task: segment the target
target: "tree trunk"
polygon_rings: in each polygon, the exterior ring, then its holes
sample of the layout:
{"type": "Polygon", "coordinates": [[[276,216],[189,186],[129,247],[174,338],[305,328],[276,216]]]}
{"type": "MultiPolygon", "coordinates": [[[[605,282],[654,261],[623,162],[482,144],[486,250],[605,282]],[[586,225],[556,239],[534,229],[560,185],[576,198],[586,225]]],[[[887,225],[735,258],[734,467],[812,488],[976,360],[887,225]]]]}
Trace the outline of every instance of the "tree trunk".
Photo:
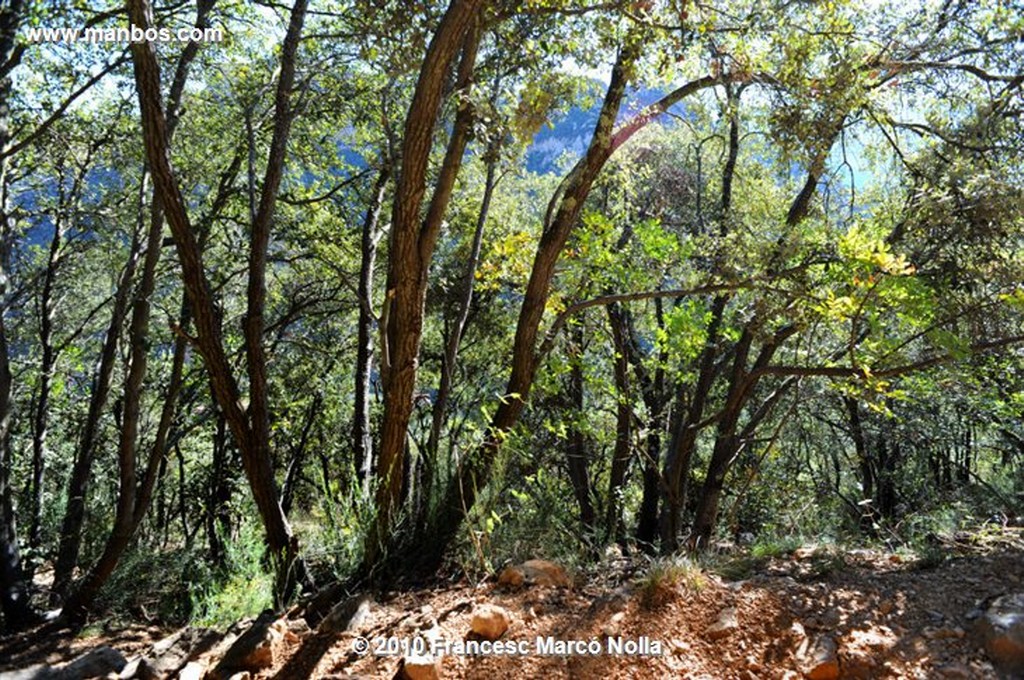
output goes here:
{"type": "Polygon", "coordinates": [[[480,0],[452,0],[430,44],[423,62],[405,123],[400,169],[393,206],[386,299],[388,325],[384,332],[386,346],[383,350],[384,411],[377,468],[378,483],[376,501],[378,518],[367,545],[368,562],[374,563],[390,539],[393,525],[402,497],[408,424],[411,417],[418,365],[428,271],[442,220],[451,196],[471,129],[472,112],[467,101],[459,108],[426,217],[421,220],[421,207],[425,189],[427,168],[447,73],[461,48],[462,54],[455,85],[464,88],[471,84],[480,34],[478,11],[480,0]]]}
{"type": "MultiPolygon", "coordinates": [[[[28,543],[31,551],[35,552],[39,548],[44,487],[44,473],[46,458],[46,441],[48,432],[49,400],[56,359],[55,349],[53,343],[53,327],[55,304],[53,289],[59,263],[64,226],[63,218],[59,213],[54,221],[54,233],[51,241],[39,304],[41,360],[38,391],[33,415],[32,470],[30,494],[30,510],[28,543]]],[[[62,212],[64,206],[60,205],[57,212],[62,212]]]]}
{"type": "Polygon", "coordinates": [[[606,525],[609,540],[622,543],[625,539],[625,527],[622,520],[622,497],[631,455],[633,411],[630,400],[629,363],[630,348],[626,338],[625,324],[621,310],[617,305],[608,305],[607,310],[612,332],[614,351],[614,380],[616,391],[616,438],[609,477],[609,486],[606,525]]]}
{"type": "Polygon", "coordinates": [[[441,374],[437,394],[432,407],[431,422],[419,491],[422,501],[417,513],[417,525],[420,531],[426,526],[430,500],[434,484],[442,429],[447,413],[447,407],[452,385],[452,379],[457,366],[459,349],[471,311],[476,271],[482,247],[483,234],[492,199],[496,181],[495,177],[498,158],[498,149],[493,147],[488,149],[484,192],[477,218],[469,257],[458,287],[455,319],[450,327],[441,366],[441,374]]]}
{"type": "MultiPolygon", "coordinates": [[[[29,584],[22,569],[10,477],[12,462],[10,443],[12,378],[4,317],[7,310],[8,265],[12,235],[8,207],[7,158],[0,158],[0,610],[3,614],[4,628],[9,631],[19,630],[34,622],[34,614],[29,597],[29,584]]],[[[12,0],[0,10],[0,64],[6,73],[17,63],[16,38],[24,7],[22,0],[12,0]]],[[[9,111],[8,104],[12,87],[9,75],[0,78],[0,149],[6,149],[9,141],[9,111]]]]}
{"type": "Polygon", "coordinates": [[[353,424],[353,457],[356,477],[363,495],[369,498],[373,466],[373,454],[370,409],[370,396],[373,350],[373,280],[378,241],[378,224],[387,184],[390,178],[390,166],[386,154],[382,154],[380,168],[363,224],[361,242],[361,257],[358,287],[359,306],[353,424]]]}
{"type": "Polygon", "coordinates": [[[301,474],[310,433],[323,404],[323,394],[322,389],[314,395],[307,410],[299,439],[292,451],[282,490],[282,510],[286,515],[290,514],[298,479],[301,474]]]}
{"type": "Polygon", "coordinates": [[[90,486],[97,436],[110,391],[122,329],[129,307],[131,290],[137,266],[143,251],[141,238],[145,217],[144,201],[145,191],[145,180],[140,181],[138,219],[127,263],[119,278],[113,301],[110,319],[92,382],[87,413],[68,484],[67,501],[62,522],[51,597],[51,604],[59,604],[68,593],[74,570],[78,565],[87,498],[90,486]]]}
{"type": "Polygon", "coordinates": [[[225,568],[227,557],[225,543],[231,536],[231,520],[229,508],[232,490],[228,475],[231,465],[226,422],[222,414],[218,410],[213,439],[212,471],[208,493],[208,501],[205,506],[206,527],[208,544],[210,549],[211,560],[216,567],[225,568]]]}
{"type": "MultiPolygon", "coordinates": [[[[165,210],[178,253],[182,277],[196,329],[195,342],[207,368],[214,395],[241,452],[243,467],[267,536],[268,547],[276,568],[275,604],[280,605],[292,596],[296,583],[306,576],[298,552],[298,544],[280,507],[270,452],[265,360],[262,341],[266,251],[292,114],[289,104],[294,78],[295,62],[307,0],[295,0],[283,45],[275,106],[274,130],[261,200],[252,224],[245,329],[247,364],[250,388],[248,409],[242,406],[237,380],[223,344],[220,318],[208,283],[200,249],[168,153],[168,121],[161,101],[159,66],[152,43],[131,44],[147,156],[161,204],[165,210]]],[[[151,8],[147,0],[129,0],[130,21],[144,29],[152,25],[151,8]]]]}
{"type": "Polygon", "coordinates": [[[551,200],[521,308],[513,347],[511,372],[505,394],[492,419],[483,443],[463,464],[448,486],[440,511],[429,534],[430,542],[414,546],[421,572],[434,572],[439,565],[445,550],[456,533],[465,515],[474,504],[479,490],[485,485],[504,438],[516,423],[526,402],[536,369],[535,344],[557,262],[566,241],[575,225],[594,180],[613,151],[618,137],[613,135],[615,121],[639,53],[639,45],[631,45],[621,51],[612,72],[612,77],[588,151],[563,181],[551,200]]]}
{"type": "MultiPolygon", "coordinates": [[[[628,309],[624,309],[626,325],[632,350],[630,354],[648,413],[648,428],[643,480],[643,490],[636,531],[637,542],[645,552],[654,553],[658,530],[658,503],[661,493],[661,474],[660,469],[661,445],[666,423],[665,366],[668,360],[667,353],[663,350],[652,380],[648,376],[638,349],[639,345],[628,309]]],[[[664,328],[661,300],[655,298],[655,309],[658,326],[664,328]]]]}
{"type": "Polygon", "coordinates": [[[682,398],[677,399],[678,414],[666,456],[663,475],[665,482],[665,487],[659,526],[662,554],[669,554],[677,550],[682,526],[682,510],[686,504],[689,476],[700,430],[699,425],[704,418],[704,414],[711,387],[717,374],[718,339],[727,300],[726,296],[716,296],[712,303],[712,314],[699,363],[698,377],[688,405],[684,405],[682,398]]]}
{"type": "Polygon", "coordinates": [[[576,327],[571,334],[570,357],[572,362],[569,376],[568,399],[573,423],[570,429],[567,444],[567,466],[570,479],[580,512],[580,518],[584,536],[593,531],[596,518],[591,493],[588,463],[587,439],[580,422],[584,417],[584,382],[582,366],[583,342],[583,334],[582,327],[576,327]]]}

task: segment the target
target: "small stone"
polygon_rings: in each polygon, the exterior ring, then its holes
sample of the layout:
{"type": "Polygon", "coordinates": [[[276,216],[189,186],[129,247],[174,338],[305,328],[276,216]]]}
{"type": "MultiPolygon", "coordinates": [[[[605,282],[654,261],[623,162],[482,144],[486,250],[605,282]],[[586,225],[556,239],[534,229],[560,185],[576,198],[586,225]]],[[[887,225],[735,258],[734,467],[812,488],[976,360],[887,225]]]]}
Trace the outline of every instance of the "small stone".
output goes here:
{"type": "Polygon", "coordinates": [[[60,668],[55,678],[81,678],[102,677],[112,673],[116,676],[127,664],[127,660],[119,651],[108,646],[100,646],[87,652],[60,668]]]}
{"type": "Polygon", "coordinates": [[[924,633],[925,637],[935,640],[952,639],[958,639],[965,636],[965,631],[958,627],[953,628],[949,627],[944,627],[936,629],[926,629],[924,633]]]}
{"type": "Polygon", "coordinates": [[[884,626],[867,630],[853,630],[848,635],[848,641],[850,645],[862,648],[867,648],[876,651],[884,650],[890,648],[897,642],[896,638],[888,628],[884,626]]]}
{"type": "Polygon", "coordinates": [[[341,601],[335,605],[319,625],[318,630],[322,632],[340,633],[357,629],[370,616],[372,597],[368,594],[360,594],[341,601]]]}
{"type": "Polygon", "coordinates": [[[710,639],[715,640],[729,636],[739,628],[738,615],[736,608],[732,607],[728,607],[720,611],[717,621],[706,629],[706,634],[710,639]]]}
{"type": "Polygon", "coordinates": [[[1003,596],[993,600],[983,615],[976,623],[976,628],[988,654],[998,668],[1008,674],[1024,674],[1024,592],[1003,596]]]}
{"type": "Polygon", "coordinates": [[[683,654],[687,652],[691,649],[691,645],[687,642],[679,639],[672,639],[670,643],[673,650],[676,654],[683,654]]]}
{"type": "Polygon", "coordinates": [[[202,680],[202,679],[207,669],[202,664],[193,661],[186,664],[182,669],[178,675],[178,680],[202,680]]]}
{"type": "Polygon", "coordinates": [[[474,633],[487,640],[495,640],[499,638],[508,630],[510,623],[510,618],[508,614],[503,608],[493,605],[484,605],[475,609],[472,617],[471,628],[474,633]]]}
{"type": "Polygon", "coordinates": [[[970,680],[975,677],[975,671],[964,664],[957,662],[938,665],[935,669],[937,677],[949,680],[970,680]]]}
{"type": "Polygon", "coordinates": [[[424,655],[411,655],[404,657],[400,665],[400,677],[406,680],[440,680],[441,674],[440,663],[440,659],[428,654],[424,655]]]}
{"type": "Polygon", "coordinates": [[[283,638],[283,630],[287,628],[284,623],[276,620],[273,612],[268,610],[261,615],[229,648],[216,667],[215,673],[221,676],[229,676],[232,672],[255,671],[272,666],[274,662],[275,648],[283,638]]]}
{"type": "Polygon", "coordinates": [[[526,561],[520,565],[504,569],[499,576],[498,584],[502,586],[517,588],[527,585],[546,587],[569,587],[571,583],[565,570],[558,564],[545,560],[534,559],[526,561]]]}
{"type": "Polygon", "coordinates": [[[838,680],[840,671],[837,644],[831,636],[820,636],[812,642],[806,640],[798,653],[801,669],[808,680],[838,680]]]}
{"type": "Polygon", "coordinates": [[[878,604],[878,609],[879,613],[883,616],[889,615],[894,609],[894,605],[892,601],[888,600],[884,600],[878,604]]]}

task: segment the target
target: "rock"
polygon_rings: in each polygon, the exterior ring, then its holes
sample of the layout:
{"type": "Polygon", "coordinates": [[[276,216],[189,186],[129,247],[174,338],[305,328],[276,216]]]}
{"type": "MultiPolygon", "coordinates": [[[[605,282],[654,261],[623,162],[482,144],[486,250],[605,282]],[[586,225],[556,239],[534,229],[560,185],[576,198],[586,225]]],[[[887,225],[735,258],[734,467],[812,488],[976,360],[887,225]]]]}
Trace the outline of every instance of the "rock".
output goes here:
{"type": "Polygon", "coordinates": [[[187,663],[207,651],[221,639],[221,635],[215,630],[186,627],[163,639],[153,645],[148,653],[139,661],[136,674],[128,677],[136,677],[142,680],[155,680],[172,677],[181,670],[187,663]]]}
{"type": "Polygon", "coordinates": [[[275,647],[283,640],[283,632],[287,627],[284,621],[277,621],[274,613],[268,609],[256,619],[249,628],[232,644],[214,670],[213,676],[217,678],[229,678],[240,672],[255,671],[272,666],[274,662],[275,647]]]}
{"type": "Polygon", "coordinates": [[[596,598],[589,607],[588,615],[595,616],[603,610],[607,609],[613,612],[619,612],[623,611],[627,608],[633,593],[630,585],[626,585],[620,587],[609,593],[596,598]]]}
{"type": "Polygon", "coordinates": [[[840,675],[837,644],[831,636],[820,636],[812,640],[806,640],[801,646],[797,654],[798,663],[807,680],[837,680],[840,675]]]}
{"type": "Polygon", "coordinates": [[[471,623],[472,632],[487,640],[497,640],[508,630],[510,623],[510,616],[503,608],[493,605],[482,605],[474,610],[471,623]]]}
{"type": "MultiPolygon", "coordinates": [[[[118,680],[135,680],[140,677],[142,666],[145,661],[142,657],[137,656],[129,659],[125,666],[117,676],[118,680]]],[[[0,678],[3,678],[3,674],[0,674],[0,678]]]]}
{"type": "Polygon", "coordinates": [[[116,677],[127,664],[125,657],[118,651],[108,646],[101,646],[93,649],[61,667],[57,671],[52,677],[58,680],[83,680],[87,678],[105,677],[112,674],[116,677]]]}
{"type": "Polygon", "coordinates": [[[705,632],[708,638],[715,640],[729,636],[739,628],[738,615],[736,608],[729,607],[722,610],[719,614],[716,622],[707,628],[705,632]]]}
{"type": "Polygon", "coordinates": [[[45,664],[36,664],[23,669],[8,671],[0,671],[0,680],[51,680],[56,677],[57,671],[45,664]]]}
{"type": "Polygon", "coordinates": [[[956,662],[939,665],[934,669],[937,677],[949,680],[970,680],[975,677],[975,672],[969,667],[962,663],[956,662]]]}
{"type": "Polygon", "coordinates": [[[625,612],[620,611],[612,615],[607,624],[602,629],[603,634],[608,637],[614,637],[620,634],[620,629],[622,621],[625,619],[625,612]]]}
{"type": "Polygon", "coordinates": [[[866,630],[851,630],[846,638],[849,645],[861,648],[867,648],[875,652],[887,650],[896,644],[897,640],[896,636],[886,627],[878,627],[866,630]]]}
{"type": "Polygon", "coordinates": [[[398,676],[404,680],[440,680],[441,674],[440,659],[434,657],[431,655],[427,654],[425,655],[409,655],[403,658],[400,664],[398,676]]]}
{"type": "Polygon", "coordinates": [[[808,626],[819,629],[828,630],[834,629],[840,624],[842,617],[839,611],[834,608],[830,608],[821,612],[816,616],[811,617],[807,619],[808,626]]]}
{"type": "Polygon", "coordinates": [[[356,629],[368,618],[371,609],[372,599],[369,594],[359,594],[343,600],[334,606],[317,628],[321,632],[340,633],[356,629]]]}
{"type": "Polygon", "coordinates": [[[570,587],[571,583],[565,570],[561,566],[546,560],[533,559],[516,566],[508,567],[501,572],[498,579],[498,584],[502,586],[517,588],[527,585],[546,587],[570,587]]]}
{"type": "Polygon", "coordinates": [[[959,639],[964,637],[966,633],[961,627],[943,627],[942,628],[932,629],[926,629],[924,633],[926,638],[935,640],[954,639],[959,639]]]}
{"type": "Polygon", "coordinates": [[[987,653],[998,668],[1007,674],[1024,674],[1024,592],[1004,596],[994,599],[976,623],[976,629],[987,653]]]}
{"type": "Polygon", "coordinates": [[[178,680],[202,680],[202,679],[207,669],[202,664],[193,661],[188,663],[183,667],[178,675],[178,680]]]}

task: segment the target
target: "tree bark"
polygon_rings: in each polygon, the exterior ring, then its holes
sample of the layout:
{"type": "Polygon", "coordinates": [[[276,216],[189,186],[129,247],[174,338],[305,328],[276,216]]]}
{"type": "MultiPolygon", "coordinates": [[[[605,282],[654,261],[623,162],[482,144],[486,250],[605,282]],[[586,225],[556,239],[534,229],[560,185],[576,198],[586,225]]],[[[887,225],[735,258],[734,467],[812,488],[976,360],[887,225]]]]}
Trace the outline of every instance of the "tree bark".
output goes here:
{"type": "Polygon", "coordinates": [[[359,308],[353,422],[353,458],[356,477],[363,495],[369,498],[373,466],[373,448],[370,412],[370,395],[373,352],[373,279],[379,236],[378,224],[387,185],[390,179],[390,164],[385,154],[381,155],[381,165],[362,227],[360,272],[358,286],[359,308]]]}
{"type": "Polygon", "coordinates": [[[443,504],[429,532],[431,542],[415,546],[421,572],[433,572],[439,565],[445,549],[455,535],[465,515],[474,504],[479,490],[485,485],[503,441],[518,419],[526,402],[536,369],[535,344],[557,262],[566,241],[575,225],[594,180],[613,151],[618,137],[613,135],[615,122],[639,53],[639,45],[631,44],[621,50],[613,68],[612,76],[588,150],[561,184],[550,202],[518,320],[513,349],[511,372],[505,394],[494,415],[482,445],[462,462],[458,472],[450,482],[444,496],[443,504]]]}
{"type": "MultiPolygon", "coordinates": [[[[62,216],[58,213],[54,222],[54,233],[51,241],[39,304],[40,338],[41,356],[38,392],[33,415],[32,470],[30,497],[30,511],[28,543],[32,552],[39,549],[44,486],[44,474],[46,459],[46,441],[48,432],[49,400],[56,359],[53,337],[53,325],[55,308],[54,287],[59,262],[64,226],[62,216]]],[[[59,213],[65,208],[61,204],[58,208],[59,213]]]]}
{"type": "Polygon", "coordinates": [[[568,353],[572,362],[569,375],[568,400],[573,423],[569,431],[566,455],[568,472],[579,509],[581,523],[584,535],[594,530],[596,518],[592,495],[588,465],[589,458],[586,435],[579,422],[584,416],[584,379],[582,367],[583,343],[583,332],[581,327],[576,327],[571,333],[568,353]]]}
{"type": "MultiPolygon", "coordinates": [[[[293,83],[294,67],[307,0],[295,1],[283,45],[275,109],[274,135],[259,208],[253,221],[250,252],[248,298],[245,331],[250,387],[249,408],[242,407],[238,384],[223,344],[219,317],[206,276],[201,253],[168,152],[168,120],[161,101],[159,68],[153,45],[146,43],[131,44],[146,152],[157,192],[173,236],[181,266],[181,274],[196,327],[195,341],[209,374],[213,393],[242,454],[243,467],[267,535],[267,544],[276,568],[275,603],[279,605],[291,597],[298,580],[305,576],[298,555],[298,544],[280,506],[269,448],[269,413],[266,401],[266,370],[262,341],[265,267],[269,231],[283,164],[286,138],[290,128],[289,100],[293,83]]],[[[144,29],[152,25],[148,0],[129,0],[129,20],[144,29]]]]}
{"type": "Polygon", "coordinates": [[[614,381],[616,392],[616,438],[610,471],[606,525],[609,540],[621,543],[625,541],[625,527],[622,521],[622,496],[632,451],[633,412],[631,402],[629,373],[630,353],[622,311],[617,305],[608,305],[607,310],[612,333],[614,352],[614,381]]]}
{"type": "MultiPolygon", "coordinates": [[[[8,158],[0,158],[0,611],[3,615],[4,628],[9,631],[19,630],[34,622],[35,615],[30,602],[29,585],[22,569],[10,476],[12,461],[10,444],[12,376],[9,361],[9,350],[4,319],[7,305],[8,263],[11,237],[8,207],[7,174],[8,158]]],[[[0,80],[0,149],[5,149],[9,140],[9,101],[12,87],[8,72],[17,63],[16,36],[24,8],[23,0],[12,0],[0,10],[0,62],[5,74],[0,80]]]]}
{"type": "Polygon", "coordinates": [[[467,101],[460,106],[426,216],[421,222],[421,210],[426,182],[426,173],[447,74],[460,49],[462,53],[456,82],[464,87],[471,83],[480,35],[479,26],[474,27],[481,0],[452,0],[429,46],[422,65],[405,123],[401,160],[393,205],[385,314],[389,324],[384,331],[386,346],[383,350],[384,413],[377,467],[377,521],[369,536],[366,551],[368,563],[374,563],[390,539],[391,531],[402,497],[408,424],[411,416],[422,332],[427,276],[437,237],[460,167],[470,131],[471,112],[467,101]]]}
{"type": "Polygon", "coordinates": [[[457,367],[459,349],[471,311],[474,292],[476,271],[482,247],[483,235],[495,187],[498,152],[497,148],[489,148],[487,154],[487,166],[484,191],[476,222],[468,260],[458,287],[455,319],[449,329],[441,364],[441,373],[438,390],[431,410],[431,423],[425,453],[423,472],[418,491],[423,502],[418,511],[417,525],[421,530],[426,524],[429,505],[434,483],[442,429],[447,413],[447,408],[452,386],[452,379],[457,367]]]}

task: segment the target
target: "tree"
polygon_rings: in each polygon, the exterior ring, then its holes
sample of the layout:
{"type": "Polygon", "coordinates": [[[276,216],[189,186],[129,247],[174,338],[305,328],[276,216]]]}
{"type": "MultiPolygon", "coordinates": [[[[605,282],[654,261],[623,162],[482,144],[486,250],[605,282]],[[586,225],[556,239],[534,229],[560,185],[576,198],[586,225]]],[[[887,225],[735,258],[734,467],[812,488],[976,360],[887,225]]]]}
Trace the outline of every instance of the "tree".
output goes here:
{"type": "MultiPolygon", "coordinates": [[[[298,544],[280,506],[270,458],[268,395],[266,389],[266,369],[263,345],[266,261],[272,219],[283,171],[287,141],[293,113],[290,106],[298,48],[307,2],[298,0],[293,7],[283,46],[275,105],[274,130],[262,191],[251,225],[245,336],[249,391],[249,406],[243,409],[237,379],[227,359],[216,309],[211,296],[201,255],[168,154],[168,117],[161,102],[159,66],[151,44],[135,43],[132,50],[149,167],[155,183],[157,199],[166,216],[177,248],[182,274],[196,330],[196,342],[210,376],[212,390],[241,451],[244,468],[267,533],[267,542],[279,575],[274,594],[281,602],[289,600],[297,581],[305,579],[298,552],[298,544]]],[[[145,29],[152,25],[151,9],[144,0],[129,2],[129,14],[134,24],[145,29]]]]}

